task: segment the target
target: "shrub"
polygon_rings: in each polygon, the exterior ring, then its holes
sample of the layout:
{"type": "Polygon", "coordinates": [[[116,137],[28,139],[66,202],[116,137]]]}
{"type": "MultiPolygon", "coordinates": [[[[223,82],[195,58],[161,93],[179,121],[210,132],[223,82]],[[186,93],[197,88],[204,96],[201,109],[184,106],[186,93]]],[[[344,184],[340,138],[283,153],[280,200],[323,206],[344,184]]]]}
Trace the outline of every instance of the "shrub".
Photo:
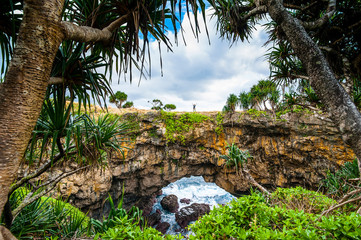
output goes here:
{"type": "Polygon", "coordinates": [[[334,173],[328,172],[326,177],[321,183],[321,187],[325,189],[326,190],[326,194],[334,198],[338,198],[355,189],[355,188],[348,184],[349,180],[352,179],[359,178],[360,175],[357,160],[356,158],[353,162],[346,162],[339,170],[334,173]]]}
{"type": "Polygon", "coordinates": [[[175,108],[177,107],[173,104],[167,104],[162,108],[166,111],[169,111],[177,109],[175,108]]]}
{"type": "MultiPolygon", "coordinates": [[[[13,234],[19,239],[45,238],[54,235],[58,236],[60,238],[68,239],[81,236],[86,232],[89,221],[88,217],[78,209],[63,201],[47,197],[42,197],[28,205],[16,216],[10,229],[13,234]]],[[[12,209],[16,208],[24,199],[24,198],[29,191],[24,188],[19,188],[10,196],[10,202],[12,209]]]]}
{"type": "Polygon", "coordinates": [[[306,200],[298,201],[308,196],[315,200],[303,205],[311,206],[317,210],[325,208],[331,200],[320,194],[305,190],[301,188],[293,189],[278,189],[271,197],[271,201],[267,201],[262,195],[256,193],[233,200],[228,204],[214,209],[190,226],[193,232],[189,239],[293,239],[361,239],[361,216],[353,213],[350,215],[341,214],[328,216],[324,216],[318,221],[320,215],[294,209],[289,209],[289,202],[294,200],[304,203],[306,200]],[[286,200],[285,203],[274,205],[271,204],[277,200],[286,200]],[[326,204],[321,201],[326,200],[326,204]]]}
{"type": "Polygon", "coordinates": [[[279,188],[274,192],[273,192],[271,196],[272,204],[278,206],[301,211],[301,210],[307,213],[312,213],[319,214],[326,210],[334,204],[336,203],[336,201],[320,193],[308,190],[301,187],[297,187],[295,188],[279,188]]]}
{"type": "Polygon", "coordinates": [[[184,135],[190,131],[190,130],[194,129],[196,125],[201,123],[209,119],[210,118],[206,116],[198,113],[189,113],[179,114],[162,111],[161,112],[161,117],[160,117],[164,122],[166,127],[166,131],[165,135],[167,140],[171,142],[179,141],[184,144],[186,139],[184,135]]]}

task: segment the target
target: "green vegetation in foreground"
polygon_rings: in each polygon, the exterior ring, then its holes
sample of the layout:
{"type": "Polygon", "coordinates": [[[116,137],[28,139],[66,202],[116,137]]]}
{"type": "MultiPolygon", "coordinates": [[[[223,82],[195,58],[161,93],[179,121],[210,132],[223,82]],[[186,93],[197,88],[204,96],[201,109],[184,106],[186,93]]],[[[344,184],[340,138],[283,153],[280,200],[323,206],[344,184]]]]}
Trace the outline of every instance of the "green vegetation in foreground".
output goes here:
{"type": "MultiPolygon", "coordinates": [[[[174,239],[181,239],[180,236],[176,236],[170,235],[165,237],[155,229],[150,227],[145,227],[145,222],[142,216],[142,211],[134,207],[128,212],[122,208],[122,199],[116,208],[111,197],[108,198],[111,208],[109,215],[101,221],[87,217],[83,212],[69,204],[57,199],[46,197],[42,197],[28,205],[16,216],[10,229],[13,234],[19,239],[73,239],[78,238],[109,239],[132,239],[136,240],[143,239],[157,240],[165,239],[169,240],[174,239]]],[[[24,188],[20,188],[11,195],[10,200],[12,208],[16,208],[22,202],[29,191],[24,188]]]]}
{"type": "Polygon", "coordinates": [[[166,128],[166,132],[165,134],[167,141],[171,142],[180,141],[183,145],[185,142],[185,134],[192,130],[199,124],[205,121],[210,119],[209,117],[198,113],[189,113],[179,114],[162,111],[161,110],[160,118],[164,121],[166,128]]]}
{"type": "Polygon", "coordinates": [[[335,201],[318,193],[298,187],[287,189],[279,189],[274,192],[269,200],[260,194],[255,192],[250,195],[239,198],[222,207],[214,208],[209,214],[204,216],[195,223],[190,226],[194,234],[188,239],[361,239],[361,216],[355,213],[345,214],[338,211],[334,212],[333,215],[320,217],[321,211],[328,209],[335,201]]]}

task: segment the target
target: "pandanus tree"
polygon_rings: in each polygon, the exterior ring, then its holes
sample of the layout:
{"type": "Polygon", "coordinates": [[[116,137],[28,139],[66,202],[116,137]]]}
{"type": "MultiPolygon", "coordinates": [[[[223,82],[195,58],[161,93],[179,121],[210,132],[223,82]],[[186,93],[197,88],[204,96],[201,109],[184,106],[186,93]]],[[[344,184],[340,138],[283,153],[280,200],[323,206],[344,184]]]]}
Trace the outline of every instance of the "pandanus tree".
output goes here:
{"type": "Polygon", "coordinates": [[[232,41],[249,39],[256,23],[268,20],[273,26],[272,30],[271,41],[276,43],[286,41],[291,48],[293,53],[299,60],[313,89],[324,105],[334,123],[338,128],[345,143],[351,147],[359,159],[359,165],[361,169],[361,115],[348,93],[348,87],[344,87],[340,84],[339,76],[343,76],[346,82],[350,75],[358,78],[360,68],[359,59],[361,55],[360,42],[361,25],[358,17],[361,11],[361,4],[359,0],[347,1],[338,1],[334,0],[322,1],[311,0],[305,1],[291,1],[269,0],[245,1],[211,0],[218,22],[218,29],[221,35],[232,41]],[[336,60],[329,56],[334,50],[338,52],[336,60]],[[265,18],[267,13],[272,21],[265,18]],[[331,35],[335,31],[336,35],[331,35]]]}
{"type": "MultiPolygon", "coordinates": [[[[2,0],[0,14],[0,37],[1,54],[4,56],[1,75],[5,73],[4,81],[0,85],[0,108],[2,113],[0,117],[1,126],[0,131],[0,216],[7,201],[11,185],[15,178],[41,111],[48,87],[55,85],[64,86],[64,91],[68,91],[72,98],[76,95],[83,104],[89,103],[90,95],[94,99],[100,101],[110,92],[109,83],[102,74],[97,73],[96,68],[102,65],[106,72],[111,72],[114,65],[116,70],[123,71],[130,69],[134,66],[144,69],[144,60],[148,52],[149,36],[170,46],[169,40],[165,34],[165,20],[169,19],[171,24],[176,28],[178,19],[175,15],[176,9],[182,9],[182,4],[186,3],[196,13],[200,5],[203,13],[205,7],[202,1],[188,1],[144,0],[119,0],[115,1],[67,0],[2,0]],[[134,62],[140,59],[140,65],[134,62]],[[139,39],[141,32],[142,40],[139,39]]],[[[4,227],[0,227],[0,238],[11,237],[4,227]]],[[[199,29],[196,23],[196,34],[199,29]]]]}
{"type": "Polygon", "coordinates": [[[227,110],[226,111],[231,113],[231,114],[235,112],[236,108],[239,104],[239,98],[234,94],[230,94],[227,99],[225,108],[223,108],[227,110]]]}

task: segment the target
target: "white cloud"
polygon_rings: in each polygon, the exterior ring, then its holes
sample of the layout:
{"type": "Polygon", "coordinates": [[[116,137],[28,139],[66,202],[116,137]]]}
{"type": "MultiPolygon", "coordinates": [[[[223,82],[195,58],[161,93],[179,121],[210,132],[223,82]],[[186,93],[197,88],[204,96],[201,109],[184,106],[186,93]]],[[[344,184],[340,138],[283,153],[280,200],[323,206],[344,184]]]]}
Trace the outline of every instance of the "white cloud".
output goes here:
{"type": "MultiPolygon", "coordinates": [[[[238,95],[241,91],[248,91],[252,85],[256,84],[258,80],[267,78],[269,74],[268,64],[264,60],[264,55],[267,49],[261,46],[266,40],[267,36],[261,26],[258,26],[249,43],[237,42],[229,49],[230,43],[226,40],[220,39],[216,32],[214,18],[207,22],[211,44],[210,46],[203,26],[201,26],[202,32],[198,41],[194,37],[187,16],[183,21],[184,33],[187,46],[184,45],[179,34],[179,46],[173,46],[173,52],[167,52],[165,46],[162,46],[162,50],[163,70],[164,76],[161,78],[158,48],[158,43],[153,41],[150,45],[152,58],[152,78],[147,80],[142,79],[138,88],[138,74],[134,74],[133,83],[121,81],[120,84],[115,83],[112,87],[114,91],[123,91],[128,94],[128,99],[134,102],[135,107],[149,109],[151,106],[147,101],[155,99],[160,99],[164,104],[169,103],[174,103],[179,111],[192,111],[192,103],[197,103],[197,110],[202,111],[221,110],[229,94],[234,93],[238,95]]],[[[169,32],[169,37],[173,40],[173,33],[169,32]]]]}

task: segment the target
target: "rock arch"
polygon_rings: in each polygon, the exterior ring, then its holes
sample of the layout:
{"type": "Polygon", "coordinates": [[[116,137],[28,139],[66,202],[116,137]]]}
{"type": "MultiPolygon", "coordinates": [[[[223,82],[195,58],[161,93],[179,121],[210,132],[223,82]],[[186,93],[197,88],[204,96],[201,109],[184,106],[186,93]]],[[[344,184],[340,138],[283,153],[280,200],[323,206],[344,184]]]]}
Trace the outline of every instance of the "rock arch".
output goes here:
{"type": "Polygon", "coordinates": [[[245,114],[237,113],[223,121],[221,133],[215,129],[220,126],[213,119],[217,116],[210,114],[210,120],[204,121],[189,132],[185,133],[184,142],[170,142],[166,140],[164,123],[157,118],[155,113],[147,114],[140,116],[135,113],[140,126],[135,139],[126,155],[126,159],[114,158],[108,169],[96,170],[91,174],[73,176],[64,181],[60,188],[61,193],[68,196],[71,203],[85,211],[90,211],[95,216],[101,214],[105,200],[109,192],[115,200],[121,196],[124,185],[124,203],[128,206],[149,198],[168,184],[184,177],[195,176],[203,176],[206,181],[213,182],[232,194],[240,194],[249,189],[249,184],[235,173],[234,169],[227,169],[218,155],[224,154],[227,143],[235,142],[241,149],[247,149],[254,157],[249,166],[252,175],[260,184],[270,187],[287,187],[297,185],[305,186],[309,188],[317,188],[320,180],[325,174],[327,169],[334,170],[343,162],[353,160],[355,156],[350,148],[346,147],[337,130],[325,116],[295,114],[287,116],[283,119],[273,119],[268,116],[257,117],[245,114]]]}

